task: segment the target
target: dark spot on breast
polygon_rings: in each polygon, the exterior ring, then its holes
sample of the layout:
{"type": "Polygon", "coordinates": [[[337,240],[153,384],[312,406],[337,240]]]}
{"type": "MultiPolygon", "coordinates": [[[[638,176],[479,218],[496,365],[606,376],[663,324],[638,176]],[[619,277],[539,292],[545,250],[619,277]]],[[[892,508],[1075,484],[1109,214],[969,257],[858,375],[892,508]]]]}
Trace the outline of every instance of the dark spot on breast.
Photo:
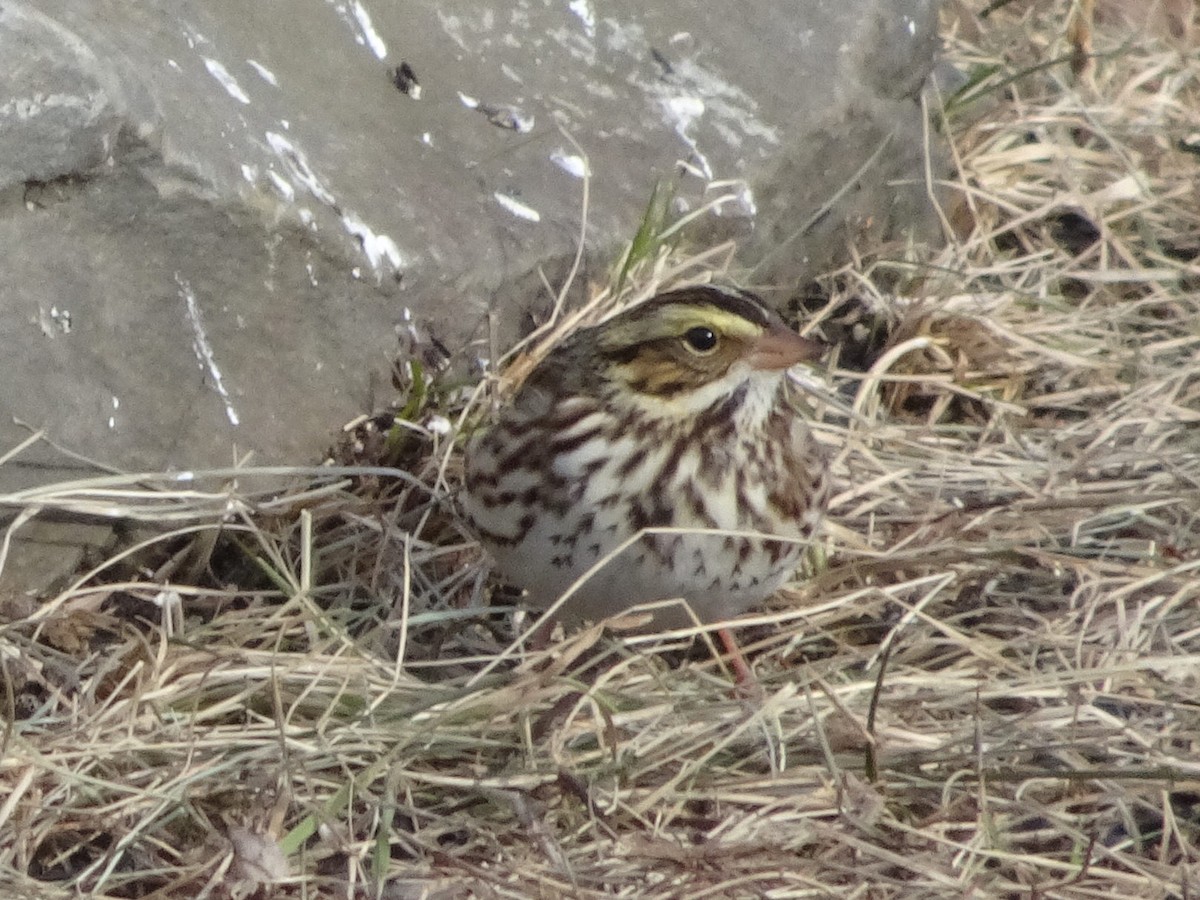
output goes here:
{"type": "Polygon", "coordinates": [[[651,497],[638,497],[631,503],[629,512],[630,523],[635,531],[652,528],[666,527],[671,524],[671,511],[665,504],[660,496],[655,495],[651,497]]]}
{"type": "Polygon", "coordinates": [[[688,480],[684,486],[684,495],[694,515],[707,527],[715,528],[717,524],[715,519],[711,514],[702,493],[694,481],[688,480]]]}
{"type": "Polygon", "coordinates": [[[625,432],[632,431],[634,436],[639,442],[648,440],[653,437],[658,429],[658,425],[651,417],[641,416],[633,420],[631,425],[626,426],[625,432]]]}
{"type": "Polygon", "coordinates": [[[716,402],[696,416],[693,422],[692,437],[688,439],[696,443],[707,440],[716,443],[733,435],[734,431],[736,414],[745,401],[748,389],[747,384],[742,384],[732,393],[716,402]]]}
{"type": "Polygon", "coordinates": [[[644,445],[639,447],[632,453],[628,457],[618,468],[616,474],[618,478],[627,478],[634,472],[643,465],[649,453],[649,447],[644,445]]]}
{"type": "Polygon", "coordinates": [[[568,453],[578,449],[593,440],[603,432],[603,428],[598,425],[570,437],[556,440],[551,444],[551,453],[556,455],[568,453]]]}
{"type": "Polygon", "coordinates": [[[598,411],[595,405],[591,403],[570,404],[565,412],[561,407],[555,407],[553,414],[548,417],[552,432],[561,433],[572,428],[587,417],[598,411]]]}
{"type": "MultiPolygon", "coordinates": [[[[674,478],[682,458],[688,447],[686,436],[675,440],[669,452],[653,482],[660,490],[665,490],[674,478]]],[[[669,512],[666,520],[657,522],[658,526],[669,524],[669,512]]]]}

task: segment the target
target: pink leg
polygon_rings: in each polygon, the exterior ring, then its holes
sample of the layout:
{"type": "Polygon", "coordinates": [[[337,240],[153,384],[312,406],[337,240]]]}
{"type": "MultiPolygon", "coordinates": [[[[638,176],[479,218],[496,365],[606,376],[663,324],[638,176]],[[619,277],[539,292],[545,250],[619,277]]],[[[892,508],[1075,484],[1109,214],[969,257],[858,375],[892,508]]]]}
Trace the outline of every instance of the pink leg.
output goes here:
{"type": "Polygon", "coordinates": [[[721,628],[716,631],[729,658],[729,662],[734,673],[736,686],[743,687],[756,684],[757,681],[743,655],[731,630],[727,628],[721,628]]]}

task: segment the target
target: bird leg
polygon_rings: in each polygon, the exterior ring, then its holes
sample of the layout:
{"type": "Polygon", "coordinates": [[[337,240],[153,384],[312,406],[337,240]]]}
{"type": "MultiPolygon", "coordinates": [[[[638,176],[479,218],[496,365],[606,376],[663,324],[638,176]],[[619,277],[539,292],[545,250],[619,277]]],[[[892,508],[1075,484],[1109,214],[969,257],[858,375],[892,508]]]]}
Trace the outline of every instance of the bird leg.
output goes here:
{"type": "Polygon", "coordinates": [[[728,660],[733,671],[736,685],[743,689],[758,683],[749,666],[731,630],[727,627],[721,627],[716,632],[728,656],[728,660]]]}

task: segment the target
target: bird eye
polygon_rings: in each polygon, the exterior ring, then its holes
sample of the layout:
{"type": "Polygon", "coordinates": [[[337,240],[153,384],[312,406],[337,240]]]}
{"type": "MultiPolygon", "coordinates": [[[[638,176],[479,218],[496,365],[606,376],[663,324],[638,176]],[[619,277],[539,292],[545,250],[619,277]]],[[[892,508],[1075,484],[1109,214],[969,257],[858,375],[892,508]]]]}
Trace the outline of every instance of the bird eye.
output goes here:
{"type": "Polygon", "coordinates": [[[718,344],[718,335],[708,327],[697,326],[688,330],[684,335],[684,340],[690,350],[699,354],[706,354],[712,352],[718,344]]]}

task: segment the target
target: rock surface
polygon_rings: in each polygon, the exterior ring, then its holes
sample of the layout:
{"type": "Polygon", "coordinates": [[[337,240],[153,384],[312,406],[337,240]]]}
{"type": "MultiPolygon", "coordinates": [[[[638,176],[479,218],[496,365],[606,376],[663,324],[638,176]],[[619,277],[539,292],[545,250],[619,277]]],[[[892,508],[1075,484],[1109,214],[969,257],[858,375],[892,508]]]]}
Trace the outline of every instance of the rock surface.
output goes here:
{"type": "MultiPolygon", "coordinates": [[[[757,287],[785,289],[829,266],[849,243],[871,243],[928,225],[919,94],[934,60],[936,0],[853,0],[750,3],[732,19],[723,5],[541,0],[494,6],[461,0],[388,4],[367,0],[88,0],[0,1],[0,237],[7,257],[0,271],[0,454],[38,429],[69,449],[127,471],[225,466],[249,450],[258,462],[314,462],[343,422],[374,407],[373,385],[386,385],[399,322],[416,321],[462,359],[514,337],[526,312],[548,303],[538,268],[557,286],[579,239],[585,167],[590,174],[585,267],[603,265],[636,228],[655,184],[682,170],[680,201],[694,206],[722,193],[730,198],[703,226],[713,237],[737,235],[757,287]],[[404,62],[417,84],[392,73],[404,62]]],[[[0,493],[80,474],[76,463],[41,443],[0,466],[0,493]]],[[[38,589],[71,561],[56,542],[48,558],[29,555],[40,533],[26,524],[2,574],[13,584],[38,589]]]]}

